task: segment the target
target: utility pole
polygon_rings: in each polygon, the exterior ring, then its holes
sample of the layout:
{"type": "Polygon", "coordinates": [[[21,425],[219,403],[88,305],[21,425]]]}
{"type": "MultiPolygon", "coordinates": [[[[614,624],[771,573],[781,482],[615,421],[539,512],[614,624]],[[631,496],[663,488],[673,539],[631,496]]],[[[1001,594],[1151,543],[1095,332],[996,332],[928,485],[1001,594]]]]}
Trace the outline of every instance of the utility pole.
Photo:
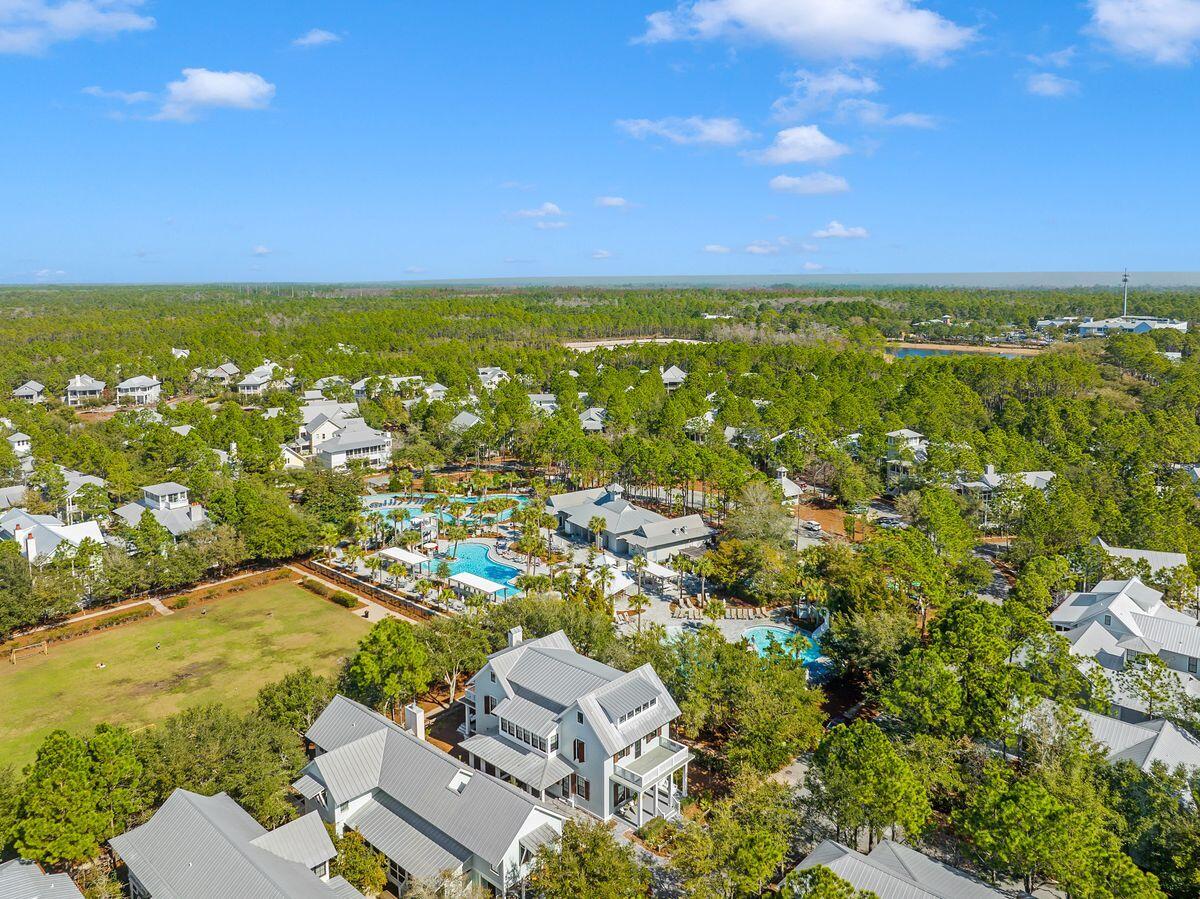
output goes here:
{"type": "Polygon", "coordinates": [[[1125,269],[1122,276],[1123,290],[1123,317],[1127,317],[1128,313],[1128,292],[1129,274],[1127,269],[1125,269]]]}

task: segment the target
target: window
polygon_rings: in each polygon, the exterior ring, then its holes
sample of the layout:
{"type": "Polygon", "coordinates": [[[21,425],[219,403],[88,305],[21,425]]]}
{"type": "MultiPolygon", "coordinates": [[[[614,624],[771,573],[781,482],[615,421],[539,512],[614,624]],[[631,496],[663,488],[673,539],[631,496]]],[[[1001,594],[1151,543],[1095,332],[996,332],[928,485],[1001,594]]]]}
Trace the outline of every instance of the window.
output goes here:
{"type": "Polygon", "coordinates": [[[584,718],[582,711],[577,711],[577,723],[583,724],[584,718]]]}
{"type": "Polygon", "coordinates": [[[1110,614],[1105,614],[1103,617],[1103,624],[1106,626],[1111,626],[1112,622],[1112,618],[1110,614]]]}
{"type": "Polygon", "coordinates": [[[576,779],[576,793],[586,801],[590,801],[590,783],[586,778],[578,777],[576,779]]]}
{"type": "Polygon", "coordinates": [[[494,671],[489,670],[489,678],[492,683],[496,683],[496,678],[494,672],[494,671]]]}
{"type": "Polygon", "coordinates": [[[576,762],[586,762],[586,757],[585,745],[582,740],[576,739],[573,742],[573,757],[576,762]]]}
{"type": "Polygon", "coordinates": [[[1194,674],[1198,673],[1198,662],[1200,662],[1196,657],[1189,657],[1188,660],[1187,669],[1189,673],[1194,674]]]}
{"type": "Polygon", "coordinates": [[[559,744],[559,736],[557,732],[552,733],[550,737],[549,750],[553,752],[558,750],[559,744]]]}
{"type": "Polygon", "coordinates": [[[484,697],[484,714],[491,714],[496,704],[495,698],[489,695],[484,697]]]}

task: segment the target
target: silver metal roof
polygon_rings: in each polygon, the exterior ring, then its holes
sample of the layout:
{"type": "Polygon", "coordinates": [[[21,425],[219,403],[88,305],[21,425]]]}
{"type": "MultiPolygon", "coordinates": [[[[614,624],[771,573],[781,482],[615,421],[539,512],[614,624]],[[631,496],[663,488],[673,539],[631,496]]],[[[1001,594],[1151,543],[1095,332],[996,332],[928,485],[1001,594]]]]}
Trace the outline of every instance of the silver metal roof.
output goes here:
{"type": "Polygon", "coordinates": [[[251,842],[255,845],[287,860],[300,863],[311,869],[335,856],[336,852],[320,815],[314,811],[266,833],[251,842]]]}
{"type": "Polygon", "coordinates": [[[520,839],[521,846],[532,853],[536,853],[538,849],[544,845],[550,845],[558,842],[560,835],[552,826],[544,824],[531,831],[520,839]]]}
{"type": "Polygon", "coordinates": [[[306,799],[312,799],[325,789],[319,782],[307,775],[303,775],[291,785],[300,795],[306,799]]]}
{"type": "Polygon", "coordinates": [[[370,709],[340,695],[336,696],[307,733],[308,738],[323,750],[302,772],[325,784],[336,797],[352,783],[362,796],[376,789],[443,834],[449,840],[466,847],[490,865],[498,866],[533,813],[558,818],[527,793],[486,774],[469,768],[370,709]],[[452,789],[451,784],[465,772],[469,777],[462,789],[452,789]],[[366,768],[361,774],[353,770],[356,765],[366,768]],[[334,790],[326,775],[339,784],[334,790]]]}
{"type": "Polygon", "coordinates": [[[519,746],[500,737],[487,734],[476,734],[461,742],[460,748],[479,757],[520,781],[538,790],[544,790],[571,774],[574,769],[558,755],[545,756],[532,749],[519,746]]]}
{"type": "Polygon", "coordinates": [[[67,874],[50,874],[43,872],[37,863],[22,858],[0,864],[0,899],[83,899],[82,895],[71,879],[67,874]]]}
{"type": "Polygon", "coordinates": [[[515,725],[526,729],[544,737],[553,729],[558,717],[549,710],[529,700],[518,697],[511,697],[503,700],[494,708],[493,713],[498,717],[510,721],[515,725]]]}
{"type": "Polygon", "coordinates": [[[383,797],[382,801],[370,800],[347,820],[347,825],[361,834],[369,843],[411,874],[421,879],[433,877],[444,871],[458,871],[472,855],[470,851],[410,813],[401,805],[383,797]]]}
{"type": "Polygon", "coordinates": [[[871,891],[881,899],[1000,899],[1005,895],[963,872],[890,840],[886,840],[877,845],[869,855],[864,855],[830,839],[819,844],[798,866],[801,871],[822,864],[857,888],[871,891]]]}
{"type": "Polygon", "coordinates": [[[627,680],[606,691],[597,701],[613,722],[618,722],[621,716],[627,714],[648,703],[657,701],[660,692],[652,684],[639,678],[627,680]]]}
{"type": "MultiPolygon", "coordinates": [[[[209,798],[177,788],[147,823],[112,839],[109,844],[155,899],[226,899],[235,895],[241,899],[333,899],[337,894],[303,863],[290,860],[257,843],[268,832],[223,792],[209,798]]],[[[290,835],[284,838],[289,852],[299,849],[301,841],[292,842],[290,835]]]]}

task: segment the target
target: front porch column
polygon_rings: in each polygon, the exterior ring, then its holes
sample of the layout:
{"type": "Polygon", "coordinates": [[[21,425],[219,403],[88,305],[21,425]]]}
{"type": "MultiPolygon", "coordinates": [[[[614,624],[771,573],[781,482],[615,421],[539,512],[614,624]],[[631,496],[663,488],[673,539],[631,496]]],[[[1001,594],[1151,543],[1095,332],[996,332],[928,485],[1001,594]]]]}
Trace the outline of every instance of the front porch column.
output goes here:
{"type": "Polygon", "coordinates": [[[688,763],[685,761],[682,771],[683,771],[682,779],[681,796],[686,798],[688,794],[687,790],[688,774],[688,763]]]}
{"type": "Polygon", "coordinates": [[[637,826],[640,828],[643,824],[643,809],[644,791],[638,791],[637,796],[637,826]]]}

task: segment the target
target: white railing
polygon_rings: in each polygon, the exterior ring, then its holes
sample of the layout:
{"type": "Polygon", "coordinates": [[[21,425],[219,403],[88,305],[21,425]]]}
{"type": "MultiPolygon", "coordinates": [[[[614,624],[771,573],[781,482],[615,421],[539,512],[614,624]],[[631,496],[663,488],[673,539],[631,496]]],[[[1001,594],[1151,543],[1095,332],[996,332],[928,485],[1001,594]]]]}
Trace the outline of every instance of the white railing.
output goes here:
{"type": "Polygon", "coordinates": [[[640,773],[630,770],[624,763],[618,763],[616,767],[618,776],[643,789],[655,783],[667,774],[674,771],[690,758],[690,752],[686,746],[666,737],[660,737],[657,744],[648,751],[652,751],[660,746],[671,750],[671,754],[666,758],[647,771],[640,773]]]}

